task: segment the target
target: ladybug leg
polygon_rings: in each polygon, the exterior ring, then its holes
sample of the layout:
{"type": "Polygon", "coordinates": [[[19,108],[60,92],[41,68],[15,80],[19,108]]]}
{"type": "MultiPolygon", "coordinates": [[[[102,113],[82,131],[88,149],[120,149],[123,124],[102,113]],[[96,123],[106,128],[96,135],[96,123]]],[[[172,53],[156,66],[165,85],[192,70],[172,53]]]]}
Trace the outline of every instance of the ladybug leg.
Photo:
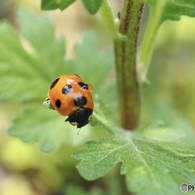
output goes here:
{"type": "Polygon", "coordinates": [[[49,97],[48,97],[44,100],[43,105],[44,105],[48,107],[50,109],[54,109],[54,107],[52,105],[49,97]]]}

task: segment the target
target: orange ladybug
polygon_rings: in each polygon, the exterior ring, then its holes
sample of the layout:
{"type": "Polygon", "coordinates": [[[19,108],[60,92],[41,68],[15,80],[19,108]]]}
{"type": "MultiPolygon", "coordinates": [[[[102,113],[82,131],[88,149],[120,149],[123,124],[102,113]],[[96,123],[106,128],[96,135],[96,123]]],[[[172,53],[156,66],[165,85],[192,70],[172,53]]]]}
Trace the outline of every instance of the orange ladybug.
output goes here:
{"type": "Polygon", "coordinates": [[[93,88],[92,85],[84,83],[83,81],[78,75],[74,74],[69,74],[65,75],[62,75],[55,79],[51,85],[48,93],[49,97],[45,100],[45,104],[49,105],[49,107],[54,109],[64,116],[68,116],[68,118],[64,121],[68,121],[73,125],[78,127],[76,128],[80,128],[88,124],[90,116],[92,115],[94,106],[92,97],[91,92],[93,88]]]}

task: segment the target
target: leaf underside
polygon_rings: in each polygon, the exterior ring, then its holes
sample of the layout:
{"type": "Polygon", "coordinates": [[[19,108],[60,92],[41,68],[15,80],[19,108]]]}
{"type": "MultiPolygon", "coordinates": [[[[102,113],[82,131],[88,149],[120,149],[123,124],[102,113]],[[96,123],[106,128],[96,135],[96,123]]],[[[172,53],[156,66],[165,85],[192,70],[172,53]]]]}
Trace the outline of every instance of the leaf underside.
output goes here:
{"type": "MultiPolygon", "coordinates": [[[[41,6],[42,10],[49,10],[58,9],[63,10],[67,8],[69,6],[75,2],[75,0],[42,0],[41,2],[41,6]]],[[[102,0],[82,0],[85,7],[88,12],[93,15],[97,13],[102,3],[102,0]]]]}
{"type": "Polygon", "coordinates": [[[41,3],[41,8],[44,10],[51,10],[60,8],[58,9],[63,10],[65,9],[73,3],[76,1],[74,0],[42,0],[41,3]]]}

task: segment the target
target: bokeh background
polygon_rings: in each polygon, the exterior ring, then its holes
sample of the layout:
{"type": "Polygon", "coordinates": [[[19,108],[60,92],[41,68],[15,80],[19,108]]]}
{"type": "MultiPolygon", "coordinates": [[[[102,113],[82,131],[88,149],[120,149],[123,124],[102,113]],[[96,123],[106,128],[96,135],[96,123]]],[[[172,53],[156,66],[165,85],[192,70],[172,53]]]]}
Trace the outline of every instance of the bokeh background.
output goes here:
{"type": "MultiPolygon", "coordinates": [[[[78,194],[118,194],[114,185],[115,182],[111,172],[107,177],[96,181],[88,182],[82,179],[79,175],[76,168],[77,161],[70,156],[77,149],[82,146],[87,139],[85,139],[88,134],[78,144],[65,143],[59,148],[49,153],[44,153],[40,151],[37,143],[25,144],[18,139],[7,135],[7,131],[12,124],[13,120],[17,115],[19,108],[15,108],[7,102],[0,100],[0,195],[44,195],[48,194],[53,195],[78,194]]],[[[143,123],[149,123],[153,120],[161,121],[176,128],[184,128],[195,129],[195,114],[194,110],[195,106],[195,37],[195,18],[182,17],[181,21],[177,22],[167,21],[161,28],[156,41],[150,67],[148,79],[150,84],[143,86],[142,117],[143,123]]],[[[0,0],[0,22],[6,19],[15,26],[16,30],[15,21],[15,10],[18,7],[25,7],[36,13],[48,15],[54,23],[56,36],[64,34],[67,45],[66,57],[71,59],[73,56],[73,49],[75,44],[80,42],[84,30],[91,29],[95,31],[99,37],[101,48],[112,47],[112,41],[108,35],[98,15],[91,17],[84,9],[80,0],[76,2],[63,12],[58,10],[52,11],[41,11],[40,7],[41,1],[39,0],[28,1],[24,0],[0,0]]],[[[121,7],[121,1],[119,0],[111,4],[116,15],[121,7]]],[[[147,7],[143,21],[143,31],[147,21],[148,11],[147,7]]],[[[97,138],[105,134],[102,132],[95,132],[92,138],[97,138]]],[[[75,143],[77,138],[76,134],[72,138],[75,143]]],[[[114,80],[113,68],[111,74],[114,80]]],[[[89,128],[90,134],[94,133],[89,128]]]]}

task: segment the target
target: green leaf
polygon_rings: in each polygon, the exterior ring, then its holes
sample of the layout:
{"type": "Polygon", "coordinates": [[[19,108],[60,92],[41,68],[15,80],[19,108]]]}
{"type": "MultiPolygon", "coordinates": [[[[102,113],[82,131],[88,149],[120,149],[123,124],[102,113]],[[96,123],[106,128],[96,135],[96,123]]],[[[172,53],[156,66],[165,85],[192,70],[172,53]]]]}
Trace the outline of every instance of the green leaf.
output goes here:
{"type": "Polygon", "coordinates": [[[36,106],[32,109],[30,109],[26,110],[20,114],[18,116],[14,121],[13,120],[14,124],[10,129],[9,127],[8,134],[9,134],[13,136],[18,137],[24,142],[32,142],[39,141],[40,143],[40,149],[44,152],[48,152],[54,149],[59,147],[67,136],[69,131],[67,129],[71,130],[70,129],[66,123],[64,122],[65,118],[61,117],[54,111],[49,112],[49,110],[45,109],[47,108],[36,106]]]}
{"type": "Polygon", "coordinates": [[[54,78],[66,71],[68,67],[64,65],[64,51],[65,53],[63,38],[55,38],[53,26],[49,20],[45,17],[38,16],[34,14],[23,9],[18,9],[16,17],[16,21],[19,26],[21,34],[27,38],[21,41],[18,36],[13,29],[11,25],[6,22],[0,23],[0,81],[5,84],[0,86],[0,91],[1,93],[0,98],[5,100],[24,101],[30,101],[43,100],[47,94],[48,87],[54,78]]]}
{"type": "Polygon", "coordinates": [[[51,110],[39,105],[34,105],[33,108],[31,107],[18,114],[18,116],[13,120],[13,124],[8,130],[8,134],[18,138],[22,141],[28,143],[35,142],[39,142],[39,146],[41,151],[46,152],[50,152],[55,149],[58,149],[63,143],[67,143],[71,145],[79,145],[84,142],[90,133],[90,125],[83,127],[80,131],[81,136],[77,136],[78,132],[78,129],[67,122],[65,122],[66,117],[59,115],[55,110],[51,110]]]}
{"type": "MultiPolygon", "coordinates": [[[[94,111],[92,117],[90,121],[90,124],[93,126],[98,126],[102,128],[108,132],[109,133],[115,135],[123,136],[124,135],[124,131],[119,127],[118,126],[119,122],[117,118],[110,109],[108,109],[104,103],[100,98],[96,97],[95,98],[95,106],[94,111]]],[[[114,111],[114,108],[113,109],[114,111]]]]}
{"type": "Polygon", "coordinates": [[[162,16],[162,19],[165,20],[179,20],[182,15],[190,16],[191,17],[195,17],[195,4],[193,0],[187,0],[189,1],[183,0],[170,0],[160,1],[152,0],[148,0],[148,1],[151,6],[153,10],[159,8],[158,10],[162,16]]]}
{"type": "MultiPolygon", "coordinates": [[[[58,9],[63,10],[65,9],[74,2],[76,1],[74,0],[42,0],[41,4],[41,8],[44,10],[50,10],[60,8],[58,9]]],[[[89,13],[93,15],[93,14],[97,13],[97,12],[99,9],[101,5],[102,1],[103,0],[83,0],[83,4],[84,4],[89,13]]]]}
{"type": "Polygon", "coordinates": [[[50,81],[53,81],[54,77],[56,77],[62,74],[62,72],[66,72],[69,67],[65,65],[64,57],[65,55],[65,44],[64,37],[60,36],[61,37],[55,37],[55,32],[53,24],[49,19],[48,17],[42,16],[37,15],[24,9],[18,9],[17,13],[16,14],[17,19],[17,23],[19,27],[21,35],[24,36],[32,47],[32,57],[34,57],[36,61],[38,61],[40,67],[42,67],[42,74],[46,74],[50,81]],[[52,80],[50,80],[51,77],[52,80]]]}
{"type": "Polygon", "coordinates": [[[92,31],[86,31],[83,35],[83,42],[75,47],[75,57],[70,60],[64,59],[65,51],[65,46],[63,37],[55,37],[54,27],[50,20],[46,17],[37,15],[24,9],[18,9],[16,15],[16,21],[19,28],[17,34],[9,23],[5,22],[0,23],[0,82],[4,83],[0,87],[0,100],[10,100],[10,104],[20,110],[12,124],[11,128],[8,131],[9,134],[18,138],[25,142],[40,142],[40,150],[47,152],[60,147],[65,142],[71,142],[71,145],[76,145],[85,142],[90,133],[90,124],[81,129],[82,136],[78,136],[74,139],[78,131],[72,125],[64,122],[66,118],[61,116],[55,111],[45,108],[42,104],[47,95],[50,84],[56,77],[63,74],[74,73],[79,75],[87,82],[91,83],[94,88],[94,92],[100,92],[105,93],[105,97],[113,96],[114,88],[107,93],[111,82],[113,87],[114,83],[112,79],[105,85],[106,76],[108,77],[113,65],[114,58],[111,49],[100,51],[97,37],[92,31]],[[99,73],[94,76],[94,72],[99,73]],[[103,91],[101,86],[104,86],[103,91]]]}
{"type": "Polygon", "coordinates": [[[100,7],[102,3],[102,0],[82,0],[86,8],[89,12],[89,13],[93,15],[94,14],[96,14],[100,7]]]}
{"type": "Polygon", "coordinates": [[[50,10],[60,8],[58,9],[63,10],[65,9],[70,5],[73,3],[74,3],[75,0],[42,0],[41,4],[41,8],[44,10],[50,10]]]}
{"type": "MultiPolygon", "coordinates": [[[[129,133],[117,126],[117,120],[100,104],[102,109],[99,109],[97,104],[94,112],[94,116],[100,126],[106,130],[118,136],[116,139],[105,139],[98,141],[91,141],[86,143],[86,149],[75,152],[72,156],[81,161],[80,162],[77,167],[81,176],[88,180],[93,180],[103,176],[118,163],[122,163],[121,170],[121,174],[125,174],[128,191],[144,195],[146,191],[150,195],[157,194],[180,194],[180,183],[195,183],[194,171],[187,162],[193,161],[194,165],[195,157],[195,146],[183,143],[186,134],[193,135],[193,131],[189,134],[190,127],[182,126],[182,128],[178,125],[176,126],[172,125],[177,129],[161,126],[157,123],[137,130],[137,133],[129,133]]],[[[175,122],[180,123],[177,119],[175,122]]],[[[171,120],[175,120],[173,116],[171,120]]]]}
{"type": "MultiPolygon", "coordinates": [[[[115,97],[116,97],[115,82],[114,78],[110,73],[114,72],[114,57],[113,52],[111,48],[107,48],[103,50],[100,50],[99,41],[96,34],[95,34],[91,31],[88,30],[83,33],[82,43],[75,45],[74,50],[74,59],[73,59],[67,62],[70,64],[71,68],[68,72],[71,73],[75,72],[82,77],[84,81],[88,82],[93,85],[94,89],[93,90],[93,94],[104,94],[104,99],[109,99],[115,97]],[[109,94],[108,91],[108,87],[109,89],[109,94]]],[[[116,105],[116,101],[112,101],[114,102],[112,103],[116,105]]]]}
{"type": "Polygon", "coordinates": [[[78,151],[73,155],[76,159],[81,160],[77,167],[81,175],[88,180],[93,180],[105,175],[107,171],[120,162],[122,162],[121,173],[126,175],[126,181],[129,191],[137,193],[141,195],[146,193],[151,195],[156,194],[178,194],[179,192],[180,182],[184,182],[195,183],[194,170],[187,166],[186,162],[191,161],[195,161],[195,146],[189,146],[189,145],[177,142],[172,142],[157,141],[145,138],[139,135],[127,133],[125,139],[106,139],[98,141],[91,141],[86,143],[86,149],[78,151]]]}

